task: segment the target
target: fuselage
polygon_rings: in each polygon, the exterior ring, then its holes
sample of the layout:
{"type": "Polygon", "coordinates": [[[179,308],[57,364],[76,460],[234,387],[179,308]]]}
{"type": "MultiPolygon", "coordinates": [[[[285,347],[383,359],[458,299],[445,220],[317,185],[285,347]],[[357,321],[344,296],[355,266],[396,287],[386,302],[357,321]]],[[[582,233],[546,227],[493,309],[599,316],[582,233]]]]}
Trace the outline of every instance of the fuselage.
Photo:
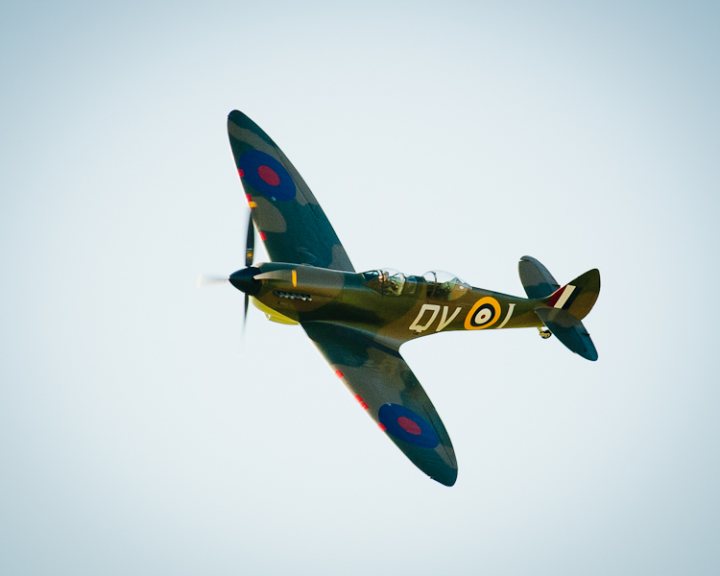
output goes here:
{"type": "Polygon", "coordinates": [[[250,288],[237,286],[258,301],[271,319],[303,323],[328,321],[346,323],[388,339],[404,341],[444,331],[540,327],[541,323],[534,311],[540,301],[500,293],[470,286],[456,278],[441,280],[429,276],[407,276],[382,270],[354,273],[303,265],[270,262],[253,269],[253,280],[250,288]]]}

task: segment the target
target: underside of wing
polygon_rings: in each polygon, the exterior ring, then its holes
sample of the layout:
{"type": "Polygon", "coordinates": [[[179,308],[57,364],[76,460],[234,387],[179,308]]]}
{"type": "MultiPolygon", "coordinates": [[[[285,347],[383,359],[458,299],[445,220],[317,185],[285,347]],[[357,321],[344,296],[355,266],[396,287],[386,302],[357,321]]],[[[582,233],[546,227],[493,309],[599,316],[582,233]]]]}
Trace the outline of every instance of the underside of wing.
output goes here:
{"type": "Polygon", "coordinates": [[[251,208],[254,223],[272,260],[291,263],[305,264],[345,271],[355,271],[332,226],[307,185],[292,164],[270,137],[248,117],[239,111],[232,111],[228,118],[228,134],[236,165],[251,208]]]}
{"type": "Polygon", "coordinates": [[[415,465],[436,481],[451,487],[457,479],[457,464],[453,448],[447,431],[425,391],[394,345],[389,345],[376,341],[372,335],[355,328],[334,323],[312,322],[303,324],[304,329],[368,413],[415,465]]]}

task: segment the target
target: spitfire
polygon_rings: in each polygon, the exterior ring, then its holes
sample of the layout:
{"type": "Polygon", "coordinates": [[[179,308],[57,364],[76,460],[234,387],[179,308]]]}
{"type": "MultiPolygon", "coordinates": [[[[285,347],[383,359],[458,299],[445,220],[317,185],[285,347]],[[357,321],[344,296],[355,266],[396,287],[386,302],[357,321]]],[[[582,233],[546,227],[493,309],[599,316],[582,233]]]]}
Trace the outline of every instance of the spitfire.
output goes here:
{"type": "Polygon", "coordinates": [[[229,276],[230,284],[245,294],[245,315],[249,299],[273,321],[301,326],[368,414],[416,466],[439,483],[450,486],[456,482],[458,466],[450,438],[432,403],[399,352],[402,344],[415,338],[452,330],[491,330],[511,328],[536,328],[545,339],[552,334],[572,351],[589,360],[597,360],[597,351],[581,320],[591,311],[600,291],[600,274],[594,268],[562,287],[539,261],[526,255],[520,259],[519,272],[527,299],[472,287],[458,277],[437,272],[413,275],[382,269],[357,273],[325,214],[299,173],[271,138],[243,113],[234,110],[227,119],[231,147],[251,212],[246,243],[245,267],[229,276]],[[272,261],[254,266],[254,227],[258,231],[272,261]]]}

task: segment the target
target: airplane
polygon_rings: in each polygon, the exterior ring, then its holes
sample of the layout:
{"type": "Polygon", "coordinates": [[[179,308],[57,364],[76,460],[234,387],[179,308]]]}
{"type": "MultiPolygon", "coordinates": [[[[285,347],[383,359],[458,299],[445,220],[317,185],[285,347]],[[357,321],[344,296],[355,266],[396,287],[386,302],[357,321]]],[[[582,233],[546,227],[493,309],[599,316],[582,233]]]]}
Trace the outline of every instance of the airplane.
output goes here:
{"type": "Polygon", "coordinates": [[[438,414],[417,378],[401,356],[400,348],[405,342],[439,332],[535,328],[544,339],[553,335],[570,350],[593,362],[598,358],[597,351],[581,320],[591,311],[600,291],[600,272],[594,268],[561,287],[544,265],[528,255],[519,260],[519,274],[527,299],[473,287],[456,276],[435,272],[412,276],[384,268],[357,273],[332,226],[305,181],[274,141],[251,118],[236,110],[228,115],[228,133],[232,152],[250,210],[246,237],[245,267],[231,274],[227,280],[244,294],[243,321],[247,316],[249,298],[273,322],[300,325],[362,407],[384,432],[419,469],[439,483],[450,487],[456,483],[458,466],[451,440],[438,414]],[[254,266],[254,248],[256,228],[271,260],[254,266]]]}

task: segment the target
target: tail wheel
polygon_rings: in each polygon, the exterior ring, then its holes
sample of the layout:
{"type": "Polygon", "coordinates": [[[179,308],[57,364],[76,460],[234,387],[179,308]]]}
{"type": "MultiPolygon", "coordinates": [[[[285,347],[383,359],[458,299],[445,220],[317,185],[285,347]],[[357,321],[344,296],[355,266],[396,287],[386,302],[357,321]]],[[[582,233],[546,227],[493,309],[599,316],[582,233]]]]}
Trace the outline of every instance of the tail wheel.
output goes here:
{"type": "Polygon", "coordinates": [[[539,328],[539,334],[542,339],[546,339],[551,338],[552,334],[548,329],[544,328],[539,328]]]}

